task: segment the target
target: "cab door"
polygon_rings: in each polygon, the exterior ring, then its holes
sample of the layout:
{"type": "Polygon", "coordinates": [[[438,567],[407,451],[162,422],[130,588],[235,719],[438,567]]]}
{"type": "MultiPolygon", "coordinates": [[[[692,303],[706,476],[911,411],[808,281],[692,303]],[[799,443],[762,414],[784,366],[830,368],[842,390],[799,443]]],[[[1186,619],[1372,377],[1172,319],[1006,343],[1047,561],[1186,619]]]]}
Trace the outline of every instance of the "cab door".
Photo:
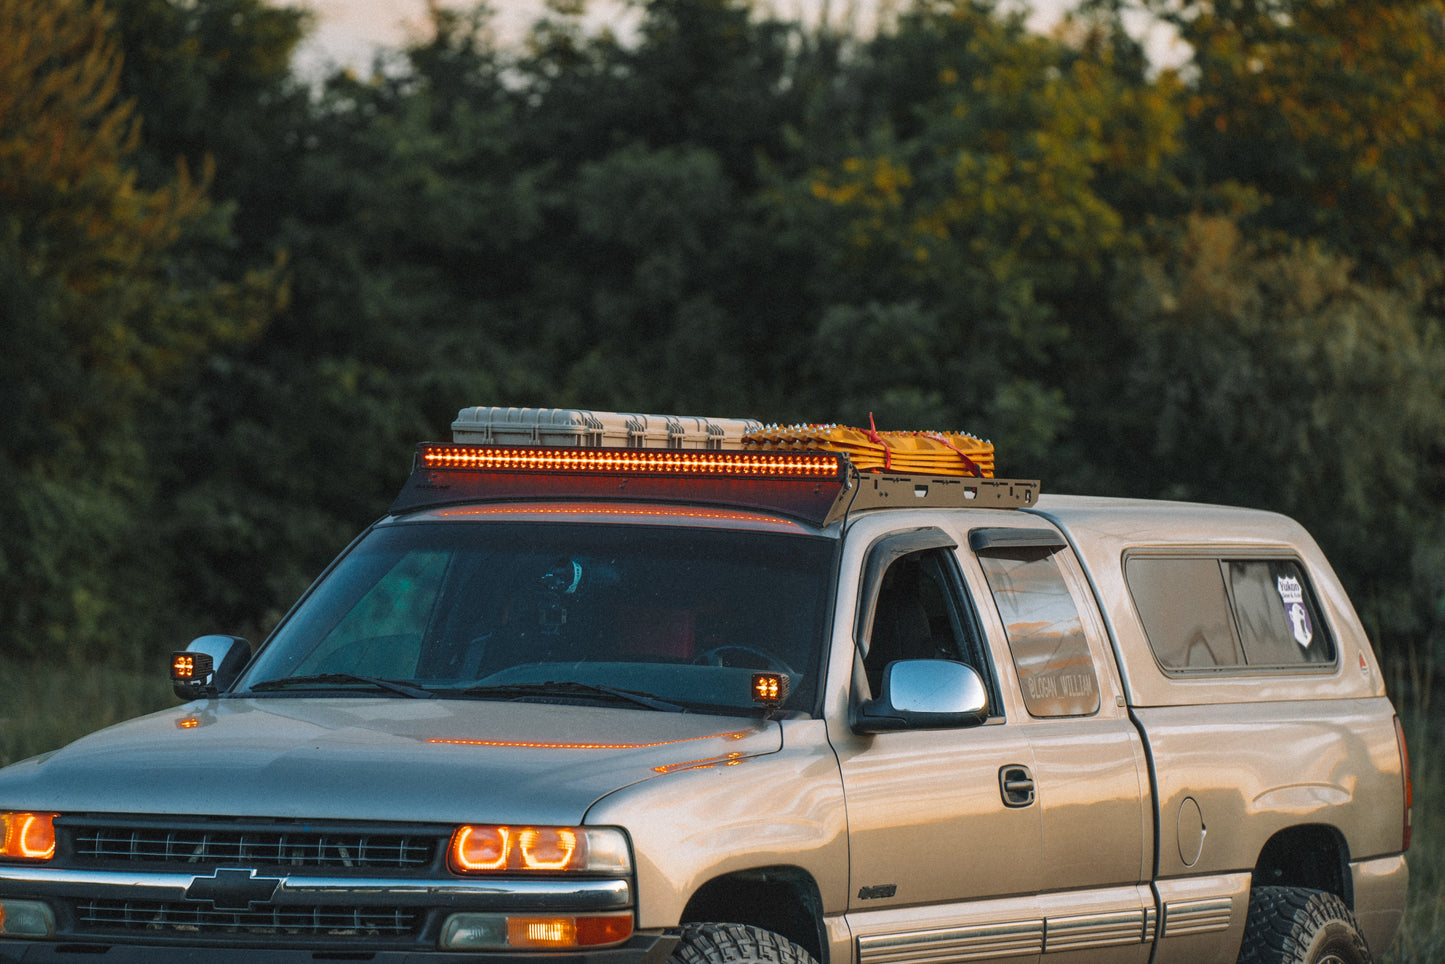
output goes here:
{"type": "Polygon", "coordinates": [[[1038,962],[1046,938],[1041,903],[1041,809],[1034,787],[1036,764],[1028,735],[1001,702],[1000,677],[964,588],[955,538],[933,527],[879,537],[869,548],[862,571],[855,623],[854,705],[877,695],[887,664],[900,659],[936,659],[963,662],[975,670],[990,695],[987,718],[976,724],[864,734],[838,725],[829,729],[840,764],[847,809],[851,868],[847,917],[858,964],[958,961],[1038,962]]]}
{"type": "Polygon", "coordinates": [[[1102,625],[1082,571],[1064,539],[1053,529],[1038,528],[1038,517],[1020,516],[1010,524],[969,530],[965,569],[983,603],[979,608],[1008,687],[1015,687],[1023,706],[1017,727],[1030,744],[1041,831],[1042,912],[1046,931],[1043,960],[1048,964],[1123,964],[1147,961],[1157,930],[1157,916],[1149,880],[1153,859],[1153,828],[1146,760],[1138,731],[1128,717],[1102,625]]]}

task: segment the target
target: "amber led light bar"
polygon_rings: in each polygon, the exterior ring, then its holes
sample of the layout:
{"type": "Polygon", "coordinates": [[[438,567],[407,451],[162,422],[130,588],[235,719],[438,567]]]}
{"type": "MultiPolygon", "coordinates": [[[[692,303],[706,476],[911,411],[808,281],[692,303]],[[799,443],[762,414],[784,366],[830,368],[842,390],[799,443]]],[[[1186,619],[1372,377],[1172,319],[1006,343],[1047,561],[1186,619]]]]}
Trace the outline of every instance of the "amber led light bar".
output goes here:
{"type": "Polygon", "coordinates": [[[418,468],[467,471],[692,476],[753,479],[838,479],[844,471],[844,459],[835,453],[760,453],[727,451],[596,449],[424,444],[418,451],[418,468]]]}

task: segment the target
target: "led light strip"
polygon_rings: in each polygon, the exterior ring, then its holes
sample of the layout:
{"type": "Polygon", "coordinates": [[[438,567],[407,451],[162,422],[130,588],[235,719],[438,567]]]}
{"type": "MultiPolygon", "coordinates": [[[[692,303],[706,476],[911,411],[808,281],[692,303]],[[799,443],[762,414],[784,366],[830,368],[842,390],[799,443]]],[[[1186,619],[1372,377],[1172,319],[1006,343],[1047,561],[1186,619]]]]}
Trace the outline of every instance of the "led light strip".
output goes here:
{"type": "Polygon", "coordinates": [[[607,473],[712,476],[717,477],[819,479],[838,478],[841,470],[841,456],[831,453],[757,453],[665,450],[614,450],[476,446],[464,445],[430,445],[421,447],[419,459],[422,468],[484,471],[607,473]]]}

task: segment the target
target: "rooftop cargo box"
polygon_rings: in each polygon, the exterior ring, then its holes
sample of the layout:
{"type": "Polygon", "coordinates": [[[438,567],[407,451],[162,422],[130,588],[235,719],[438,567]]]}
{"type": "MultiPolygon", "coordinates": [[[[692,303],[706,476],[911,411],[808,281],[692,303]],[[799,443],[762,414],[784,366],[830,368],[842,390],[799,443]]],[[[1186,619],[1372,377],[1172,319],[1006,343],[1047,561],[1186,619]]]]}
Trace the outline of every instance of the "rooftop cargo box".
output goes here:
{"type": "Polygon", "coordinates": [[[761,428],[761,423],[748,419],[725,419],[604,412],[586,410],[494,407],[477,406],[461,410],[452,425],[453,442],[473,444],[561,446],[597,448],[684,449],[741,449],[743,433],[761,428]]]}

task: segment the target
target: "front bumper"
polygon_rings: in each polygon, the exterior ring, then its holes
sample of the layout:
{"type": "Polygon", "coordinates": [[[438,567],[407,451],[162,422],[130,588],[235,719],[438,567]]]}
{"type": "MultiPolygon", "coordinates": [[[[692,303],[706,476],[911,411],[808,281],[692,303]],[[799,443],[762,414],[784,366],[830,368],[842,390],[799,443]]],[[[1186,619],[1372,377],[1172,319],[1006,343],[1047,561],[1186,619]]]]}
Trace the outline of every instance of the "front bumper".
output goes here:
{"type": "Polygon", "coordinates": [[[248,868],[224,868],[185,874],[6,866],[0,869],[0,895],[11,900],[44,903],[55,916],[52,938],[0,938],[0,964],[15,961],[148,961],[367,961],[374,962],[478,960],[567,961],[573,964],[636,964],[660,939],[637,937],[618,947],[549,952],[438,950],[444,923],[452,913],[591,914],[625,911],[633,906],[630,881],[612,878],[515,880],[420,877],[280,875],[272,878],[248,868]]]}
{"type": "Polygon", "coordinates": [[[666,964],[678,940],[675,935],[650,933],[635,935],[625,946],[582,953],[467,953],[414,950],[370,951],[360,948],[350,951],[321,951],[255,947],[239,948],[184,946],[173,944],[100,944],[74,941],[44,942],[0,940],[0,964],[112,964],[316,964],[320,962],[356,961],[368,964],[666,964]]]}

